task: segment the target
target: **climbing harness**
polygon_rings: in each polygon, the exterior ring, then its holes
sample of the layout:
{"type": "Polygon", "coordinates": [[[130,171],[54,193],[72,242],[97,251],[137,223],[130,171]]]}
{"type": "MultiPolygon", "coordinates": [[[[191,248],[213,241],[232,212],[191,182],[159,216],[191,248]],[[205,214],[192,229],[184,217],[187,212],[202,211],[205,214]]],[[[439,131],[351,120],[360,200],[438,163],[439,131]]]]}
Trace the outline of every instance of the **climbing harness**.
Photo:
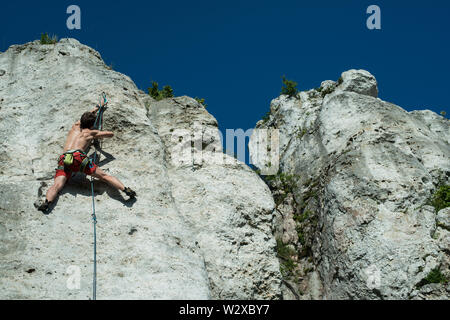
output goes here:
{"type": "MultiPolygon", "coordinates": [[[[92,203],[92,217],[93,223],[94,245],[94,259],[93,282],[93,300],[96,300],[96,295],[97,273],[97,249],[96,228],[97,220],[96,216],[95,207],[94,179],[91,175],[91,181],[92,203]]],[[[103,101],[100,105],[94,125],[94,129],[102,130],[103,126],[103,113],[105,109],[108,102],[105,94],[103,91],[102,95],[103,101]]],[[[97,160],[97,149],[95,149],[93,163],[98,164],[99,156],[97,160]]],[[[88,163],[90,158],[85,158],[88,159],[88,163]]],[[[100,150],[101,146],[99,142],[100,150]]]]}
{"type": "Polygon", "coordinates": [[[69,167],[73,164],[74,158],[73,154],[78,152],[85,156],[85,158],[83,159],[79,169],[79,172],[83,172],[90,161],[90,160],[86,153],[81,150],[71,150],[69,151],[68,151],[63,154],[64,158],[64,165],[62,166],[58,166],[57,170],[63,170],[67,167],[69,167]]]}

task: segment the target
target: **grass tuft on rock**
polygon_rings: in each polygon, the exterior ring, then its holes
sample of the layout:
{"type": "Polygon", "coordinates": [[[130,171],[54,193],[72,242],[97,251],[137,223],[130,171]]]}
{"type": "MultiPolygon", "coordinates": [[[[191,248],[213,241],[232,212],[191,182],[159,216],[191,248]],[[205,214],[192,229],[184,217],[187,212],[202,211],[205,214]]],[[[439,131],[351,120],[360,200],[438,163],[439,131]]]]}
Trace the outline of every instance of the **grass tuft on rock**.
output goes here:
{"type": "Polygon", "coordinates": [[[425,285],[435,283],[439,283],[444,284],[448,282],[448,280],[442,273],[439,268],[434,268],[436,269],[431,270],[425,278],[421,280],[417,286],[420,287],[424,286],[425,285]]]}
{"type": "Polygon", "coordinates": [[[296,264],[292,257],[297,254],[296,253],[294,249],[293,249],[288,245],[283,243],[282,239],[277,239],[277,255],[280,260],[280,271],[284,277],[286,277],[293,274],[293,272],[296,266],[296,264]]]}
{"type": "Polygon", "coordinates": [[[43,33],[41,34],[40,43],[43,45],[52,44],[56,44],[58,41],[58,37],[55,35],[49,36],[48,33],[43,33]]]}
{"type": "Polygon", "coordinates": [[[270,120],[270,117],[271,113],[269,110],[262,118],[262,122],[265,123],[270,120]]]}
{"type": "Polygon", "coordinates": [[[434,193],[429,201],[429,204],[434,207],[436,212],[440,211],[441,210],[450,206],[450,185],[442,185],[436,189],[435,193],[434,193]]]}
{"type": "Polygon", "coordinates": [[[206,109],[207,105],[204,98],[195,97],[194,99],[199,103],[205,107],[206,109]]]}

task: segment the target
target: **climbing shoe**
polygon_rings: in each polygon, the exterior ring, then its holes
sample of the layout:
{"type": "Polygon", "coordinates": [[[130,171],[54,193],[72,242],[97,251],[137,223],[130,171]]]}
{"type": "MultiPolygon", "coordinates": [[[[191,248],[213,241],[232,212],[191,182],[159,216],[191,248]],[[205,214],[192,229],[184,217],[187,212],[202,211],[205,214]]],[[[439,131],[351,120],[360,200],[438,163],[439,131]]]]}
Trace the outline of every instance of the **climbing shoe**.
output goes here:
{"type": "Polygon", "coordinates": [[[42,213],[47,213],[48,209],[49,209],[50,201],[49,203],[47,199],[46,200],[41,202],[37,207],[37,210],[44,212],[42,213]]]}
{"type": "Polygon", "coordinates": [[[135,198],[136,194],[136,192],[131,189],[132,188],[127,187],[122,191],[126,192],[124,193],[131,198],[135,198]]]}

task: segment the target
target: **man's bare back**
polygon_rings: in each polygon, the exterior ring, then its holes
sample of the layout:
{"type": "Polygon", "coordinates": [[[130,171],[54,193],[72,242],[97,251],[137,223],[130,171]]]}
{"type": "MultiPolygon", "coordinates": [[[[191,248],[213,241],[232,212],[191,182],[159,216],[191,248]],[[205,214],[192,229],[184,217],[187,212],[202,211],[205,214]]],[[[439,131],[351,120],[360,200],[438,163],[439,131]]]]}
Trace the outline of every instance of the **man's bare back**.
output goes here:
{"type": "Polygon", "coordinates": [[[80,121],[77,121],[72,127],[68,134],[64,148],[64,152],[71,150],[80,150],[85,151],[93,139],[97,139],[113,137],[113,132],[107,131],[92,130],[86,128],[81,130],[80,121]]]}

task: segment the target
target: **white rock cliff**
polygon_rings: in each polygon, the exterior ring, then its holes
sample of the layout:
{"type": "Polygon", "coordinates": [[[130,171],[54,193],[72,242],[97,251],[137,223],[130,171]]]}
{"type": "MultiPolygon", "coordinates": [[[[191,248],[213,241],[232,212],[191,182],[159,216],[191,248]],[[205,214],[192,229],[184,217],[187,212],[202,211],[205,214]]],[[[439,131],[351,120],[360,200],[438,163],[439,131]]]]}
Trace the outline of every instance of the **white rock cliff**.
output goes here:
{"type": "MultiPolygon", "coordinates": [[[[129,77],[112,70],[105,65],[99,53],[73,39],[63,39],[54,45],[42,45],[37,41],[23,45],[12,46],[0,56],[0,236],[0,299],[90,299],[92,290],[93,234],[89,180],[79,174],[72,178],[61,194],[56,206],[47,216],[34,209],[33,203],[46,192],[53,179],[56,163],[69,128],[82,114],[97,105],[100,92],[107,92],[109,107],[104,116],[104,128],[115,132],[115,138],[103,141],[101,167],[137,191],[137,201],[128,201],[104,183],[95,182],[98,243],[97,299],[276,299],[281,297],[281,278],[272,229],[274,202],[268,187],[250,168],[225,154],[226,162],[198,161],[179,163],[171,160],[177,145],[172,133],[183,127],[195,137],[209,134],[210,144],[221,148],[213,138],[217,135],[217,121],[195,100],[188,97],[170,98],[157,102],[138,89],[129,77]],[[79,288],[72,281],[78,269],[81,281],[79,288]]],[[[193,142],[192,148],[207,155],[213,151],[193,142]]]]}
{"type": "MultiPolygon", "coordinates": [[[[346,71],[338,81],[324,81],[320,87],[291,97],[283,95],[273,100],[268,118],[257,123],[257,128],[279,129],[280,135],[280,169],[277,175],[260,177],[242,162],[223,154],[216,120],[197,100],[184,96],[157,101],[138,89],[130,78],[107,67],[98,52],[72,39],[63,39],[54,45],[41,45],[39,41],[12,46],[0,56],[0,299],[90,299],[92,294],[93,246],[92,203],[89,180],[80,174],[75,175],[62,192],[55,206],[47,216],[35,209],[34,202],[43,196],[52,182],[58,156],[71,125],[97,104],[101,92],[106,92],[110,103],[104,118],[104,129],[115,132],[114,138],[103,141],[100,167],[137,191],[137,199],[131,202],[102,182],[95,182],[98,248],[97,299],[450,299],[450,209],[435,210],[429,200],[439,187],[450,184],[450,121],[430,111],[408,111],[379,99],[376,78],[365,70],[346,71]],[[434,271],[448,281],[423,281],[434,271]],[[79,288],[75,280],[79,270],[79,288]]],[[[253,136],[248,145],[254,155],[260,141],[253,136]]],[[[264,169],[273,165],[258,157],[256,165],[264,169]]]]}
{"type": "MultiPolygon", "coordinates": [[[[280,173],[274,177],[266,177],[273,192],[277,208],[277,235],[290,251],[284,258],[285,276],[283,294],[285,298],[318,299],[448,299],[450,295],[448,282],[425,284],[422,280],[432,272],[439,272],[441,276],[450,279],[449,214],[448,208],[436,213],[428,200],[439,186],[448,185],[450,177],[450,131],[449,120],[428,110],[408,112],[397,106],[379,99],[376,79],[365,70],[351,70],[343,73],[339,81],[324,81],[320,87],[291,97],[284,95],[272,100],[269,118],[257,123],[257,128],[279,129],[280,135],[280,173]]],[[[249,143],[250,152],[255,153],[261,141],[254,135],[249,143]]],[[[260,159],[256,164],[260,169],[271,165],[260,159]]]]}

